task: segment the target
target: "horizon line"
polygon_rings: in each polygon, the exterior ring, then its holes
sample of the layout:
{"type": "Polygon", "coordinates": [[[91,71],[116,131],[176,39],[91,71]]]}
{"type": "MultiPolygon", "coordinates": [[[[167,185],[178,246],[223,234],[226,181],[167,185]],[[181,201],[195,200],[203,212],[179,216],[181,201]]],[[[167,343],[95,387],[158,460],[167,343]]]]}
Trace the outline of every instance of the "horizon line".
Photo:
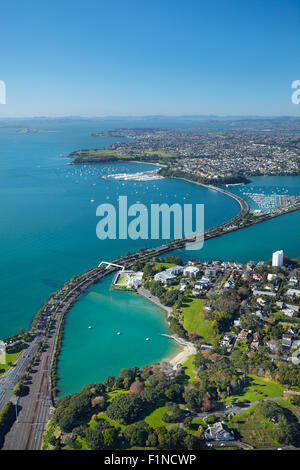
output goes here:
{"type": "Polygon", "coordinates": [[[243,114],[236,114],[238,115],[230,114],[117,114],[83,115],[78,115],[67,114],[63,115],[38,115],[0,116],[0,120],[5,119],[92,119],[115,118],[204,118],[209,119],[216,118],[223,119],[236,118],[261,119],[265,118],[272,119],[288,119],[300,119],[300,115],[285,115],[243,114]]]}

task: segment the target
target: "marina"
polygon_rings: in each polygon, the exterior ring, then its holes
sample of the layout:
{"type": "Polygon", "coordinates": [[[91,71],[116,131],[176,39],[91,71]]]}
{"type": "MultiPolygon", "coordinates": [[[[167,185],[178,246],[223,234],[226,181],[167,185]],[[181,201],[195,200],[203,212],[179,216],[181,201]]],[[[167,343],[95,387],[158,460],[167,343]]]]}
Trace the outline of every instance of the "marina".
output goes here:
{"type": "Polygon", "coordinates": [[[103,178],[101,179],[108,180],[113,179],[123,181],[151,181],[164,179],[164,177],[158,174],[159,169],[154,169],[156,170],[144,171],[145,172],[127,173],[113,174],[101,177],[103,178]]]}
{"type": "Polygon", "coordinates": [[[261,193],[249,193],[245,192],[243,194],[251,199],[256,205],[259,211],[268,213],[279,208],[287,208],[297,204],[300,202],[300,196],[275,194],[268,195],[261,193]]]}

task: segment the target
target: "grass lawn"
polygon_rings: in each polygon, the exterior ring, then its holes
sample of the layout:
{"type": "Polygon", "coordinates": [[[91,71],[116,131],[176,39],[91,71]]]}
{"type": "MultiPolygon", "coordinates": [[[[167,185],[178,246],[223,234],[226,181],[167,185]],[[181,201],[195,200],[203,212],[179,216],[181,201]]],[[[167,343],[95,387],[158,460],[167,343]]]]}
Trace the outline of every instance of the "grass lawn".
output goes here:
{"type": "Polygon", "coordinates": [[[128,393],[128,391],[124,390],[116,390],[108,393],[108,397],[107,399],[109,403],[110,401],[111,403],[112,399],[121,394],[128,393]]]}
{"type": "Polygon", "coordinates": [[[178,155],[172,152],[166,152],[162,150],[152,150],[154,151],[148,150],[139,150],[135,152],[138,154],[142,154],[141,155],[145,154],[149,154],[158,155],[161,157],[174,157],[178,155]]]}
{"type": "Polygon", "coordinates": [[[225,402],[225,406],[230,404],[234,401],[248,402],[256,401],[262,399],[261,395],[253,391],[248,389],[248,387],[245,387],[241,392],[235,395],[232,395],[226,398],[225,402]]]}
{"type": "Polygon", "coordinates": [[[199,418],[195,418],[192,420],[192,424],[199,425],[197,426],[202,425],[205,429],[208,425],[202,420],[204,419],[199,418]]]}
{"type": "Polygon", "coordinates": [[[167,269],[176,265],[174,263],[158,262],[154,265],[155,270],[159,270],[160,271],[164,269],[167,269]]]}
{"type": "Polygon", "coordinates": [[[119,286],[127,286],[129,279],[129,278],[128,274],[120,274],[118,278],[117,283],[114,285],[119,286]]]}
{"type": "Polygon", "coordinates": [[[199,325],[198,330],[198,335],[204,338],[205,342],[210,344],[216,335],[215,331],[210,320],[205,320],[199,325]]]}
{"type": "Polygon", "coordinates": [[[188,300],[181,309],[181,311],[184,316],[184,327],[189,333],[192,332],[196,333],[197,328],[200,322],[204,320],[203,313],[204,308],[203,303],[201,299],[189,298],[188,300]]]}
{"type": "Polygon", "coordinates": [[[258,392],[266,396],[267,397],[279,397],[283,396],[284,387],[280,384],[268,379],[258,377],[253,375],[248,375],[255,381],[251,383],[251,388],[255,389],[258,392]]]}
{"type": "Polygon", "coordinates": [[[251,401],[249,402],[260,400],[267,397],[279,397],[283,396],[283,392],[284,388],[282,385],[278,384],[274,381],[252,375],[247,375],[247,382],[245,387],[238,393],[236,395],[232,395],[226,398],[225,405],[231,404],[233,400],[247,401],[251,401]]]}
{"type": "Polygon", "coordinates": [[[188,382],[192,384],[197,382],[195,378],[196,376],[196,375],[194,371],[194,367],[193,363],[195,358],[195,355],[192,355],[190,356],[182,362],[182,365],[185,371],[185,375],[186,375],[189,377],[188,382]]]}
{"type": "Polygon", "coordinates": [[[163,406],[156,409],[149,415],[143,420],[148,423],[151,427],[155,428],[156,427],[168,426],[170,424],[168,423],[163,422],[161,418],[162,418],[163,414],[167,413],[167,409],[166,406],[163,406]]]}
{"type": "Polygon", "coordinates": [[[18,357],[21,353],[23,351],[20,351],[16,353],[6,353],[6,364],[0,364],[0,376],[10,368],[9,364],[7,363],[14,363],[18,357]]]}
{"type": "MultiPolygon", "coordinates": [[[[98,418],[101,418],[108,422],[110,425],[116,427],[114,428],[119,428],[122,430],[123,430],[128,426],[126,425],[120,424],[119,422],[111,419],[107,416],[105,412],[101,412],[103,413],[97,414],[98,418]]],[[[92,428],[96,426],[97,422],[93,420],[91,420],[89,424],[92,428]]]]}

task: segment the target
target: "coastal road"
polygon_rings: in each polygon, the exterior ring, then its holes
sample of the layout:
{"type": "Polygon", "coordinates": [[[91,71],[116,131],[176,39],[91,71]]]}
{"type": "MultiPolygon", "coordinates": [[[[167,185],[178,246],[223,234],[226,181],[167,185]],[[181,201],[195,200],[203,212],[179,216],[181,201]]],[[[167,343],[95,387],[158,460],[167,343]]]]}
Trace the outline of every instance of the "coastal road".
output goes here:
{"type": "Polygon", "coordinates": [[[142,296],[151,301],[161,308],[166,311],[168,316],[169,316],[172,310],[172,308],[170,307],[168,307],[162,304],[157,297],[153,296],[149,291],[142,287],[139,287],[137,290],[138,294],[142,296]]]}
{"type": "Polygon", "coordinates": [[[71,306],[74,300],[95,281],[114,271],[114,268],[106,269],[104,274],[100,269],[93,270],[82,280],[61,294],[51,319],[51,326],[47,334],[44,332],[35,338],[31,345],[22,354],[19,358],[14,368],[12,368],[3,380],[3,405],[12,395],[12,391],[19,378],[22,376],[29,362],[36,350],[40,342],[43,341],[42,346],[29,373],[29,377],[25,383],[29,388],[29,393],[25,396],[19,398],[18,405],[18,418],[14,423],[4,439],[3,450],[37,450],[41,449],[43,432],[49,419],[52,404],[51,387],[51,367],[56,345],[57,336],[62,319],[71,306]]]}
{"type": "Polygon", "coordinates": [[[41,447],[42,434],[45,426],[48,420],[51,403],[51,395],[49,379],[50,363],[51,358],[50,351],[50,345],[52,346],[56,334],[52,333],[45,341],[42,349],[38,354],[36,359],[30,371],[28,379],[25,383],[29,388],[29,394],[18,399],[18,418],[14,423],[12,427],[5,437],[3,450],[23,450],[30,449],[35,450],[41,447]]]}
{"type": "Polygon", "coordinates": [[[38,334],[33,340],[26,349],[22,351],[18,358],[16,362],[0,379],[0,411],[6,402],[11,398],[13,390],[16,385],[19,381],[23,375],[30,361],[37,349],[39,344],[42,339],[42,335],[38,334]]]}
{"type": "MultiPolygon", "coordinates": [[[[2,378],[0,388],[0,410],[11,397],[13,388],[23,374],[31,358],[37,349],[39,341],[43,339],[46,350],[42,350],[39,354],[37,369],[32,375],[29,395],[20,399],[19,404],[19,417],[5,437],[4,449],[40,449],[43,430],[49,416],[51,401],[51,365],[54,354],[57,335],[62,318],[79,295],[87,289],[92,283],[97,282],[103,277],[113,272],[115,268],[111,268],[100,272],[99,268],[94,268],[78,277],[78,281],[71,280],[63,289],[58,291],[51,299],[58,303],[55,312],[51,314],[51,318],[55,325],[53,330],[46,336],[44,334],[32,342],[27,350],[22,353],[17,361],[16,365],[2,378]]],[[[128,267],[137,260],[145,260],[185,246],[187,240],[183,239],[178,241],[158,247],[145,253],[139,253],[129,256],[118,258],[112,262],[127,264],[128,267]]],[[[250,209],[246,202],[236,196],[230,195],[239,201],[241,209],[238,218],[250,209]]],[[[159,302],[144,289],[140,293],[166,310],[159,302]]],[[[215,228],[209,230],[205,235],[217,236],[214,232],[215,228]]],[[[224,226],[232,221],[227,221],[224,226]]],[[[216,229],[220,230],[220,226],[216,229]]]]}

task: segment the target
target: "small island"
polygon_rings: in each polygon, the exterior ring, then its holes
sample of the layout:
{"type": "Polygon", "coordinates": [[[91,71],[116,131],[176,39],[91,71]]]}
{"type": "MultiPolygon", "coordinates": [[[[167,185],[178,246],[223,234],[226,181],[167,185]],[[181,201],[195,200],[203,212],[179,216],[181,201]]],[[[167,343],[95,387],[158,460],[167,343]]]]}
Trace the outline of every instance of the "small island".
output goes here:
{"type": "Polygon", "coordinates": [[[41,129],[37,129],[25,128],[27,129],[17,130],[16,132],[21,134],[36,133],[55,133],[58,131],[54,130],[41,129]]]}

